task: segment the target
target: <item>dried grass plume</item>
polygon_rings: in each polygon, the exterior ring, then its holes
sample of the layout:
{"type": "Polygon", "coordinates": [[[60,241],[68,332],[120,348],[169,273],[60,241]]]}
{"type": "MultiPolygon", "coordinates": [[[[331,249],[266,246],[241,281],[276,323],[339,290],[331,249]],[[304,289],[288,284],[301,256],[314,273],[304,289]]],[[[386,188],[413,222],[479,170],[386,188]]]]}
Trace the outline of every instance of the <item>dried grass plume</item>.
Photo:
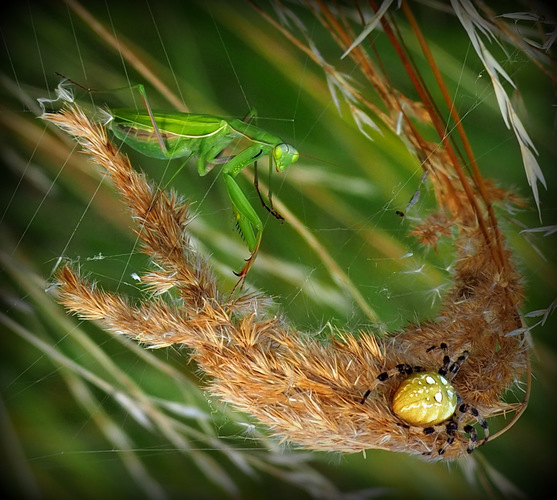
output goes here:
{"type": "MultiPolygon", "coordinates": [[[[484,419],[517,408],[501,400],[504,393],[521,379],[528,369],[528,349],[522,335],[509,335],[523,327],[518,311],[523,296],[519,274],[514,271],[509,252],[501,249],[497,226],[477,223],[477,208],[468,208],[465,191],[454,186],[446,191],[444,209],[413,230],[423,243],[432,245],[451,228],[459,227],[454,243],[457,256],[452,287],[435,322],[409,325],[402,331],[381,339],[368,332],[339,332],[327,341],[291,328],[285,318],[268,313],[265,297],[242,292],[231,296],[222,292],[208,262],[195,251],[187,238],[188,206],[175,194],[162,192],[153,187],[108,140],[104,127],[94,123],[75,105],[69,105],[60,113],[44,114],[43,118],[58,125],[78,140],[84,152],[107,171],[137,224],[136,232],[143,244],[142,250],[158,264],[140,278],[146,289],[146,299],[137,305],[121,296],[99,289],[80,275],[79,271],[68,264],[57,273],[60,302],[70,311],[85,319],[100,321],[112,333],[127,336],[152,348],[186,344],[199,368],[208,375],[208,389],[219,398],[252,415],[281,438],[310,449],[346,452],[381,449],[420,455],[431,460],[457,458],[468,454],[469,438],[463,431],[456,434],[442,456],[437,452],[447,444],[448,435],[442,428],[426,435],[422,428],[406,425],[391,411],[391,399],[401,379],[396,375],[380,383],[376,377],[402,363],[435,371],[442,365],[443,352],[429,347],[445,344],[452,357],[467,351],[471,353],[452,383],[466,404],[473,405],[484,419]],[[171,288],[180,300],[168,297],[171,288]],[[361,397],[370,390],[364,405],[361,397]]],[[[437,176],[429,175],[434,184],[437,176]]]]}

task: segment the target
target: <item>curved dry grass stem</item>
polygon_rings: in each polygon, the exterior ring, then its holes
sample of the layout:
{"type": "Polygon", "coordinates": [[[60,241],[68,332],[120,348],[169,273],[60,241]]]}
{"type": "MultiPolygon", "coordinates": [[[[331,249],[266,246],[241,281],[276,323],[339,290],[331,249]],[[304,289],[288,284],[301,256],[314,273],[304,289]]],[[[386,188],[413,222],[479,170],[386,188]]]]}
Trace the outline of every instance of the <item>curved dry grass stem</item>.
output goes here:
{"type": "MultiPolygon", "coordinates": [[[[331,65],[311,51],[311,43],[307,48],[268,16],[262,13],[268,22],[279,29],[284,35],[322,67],[326,74],[330,87],[335,87],[340,90],[351,110],[356,123],[360,123],[360,116],[363,112],[352,103],[357,102],[383,121],[391,130],[395,130],[398,117],[403,114],[402,128],[409,147],[421,160],[424,169],[439,178],[435,186],[438,203],[455,214],[463,214],[462,202],[474,208],[474,213],[469,214],[477,223],[495,260],[502,266],[504,260],[497,230],[497,224],[492,212],[489,197],[478,170],[474,169],[474,180],[481,193],[487,208],[487,217],[485,217],[473,190],[473,185],[465,174],[460,158],[452,141],[452,137],[446,133],[447,128],[418,70],[415,66],[397,30],[396,24],[390,21],[387,16],[382,16],[380,22],[388,38],[395,50],[421,100],[421,104],[406,98],[395,90],[390,82],[379,54],[375,52],[381,70],[380,72],[360,45],[354,47],[349,54],[378,95],[386,107],[386,113],[367,100],[331,65]],[[422,122],[433,125],[443,147],[425,140],[409,118],[416,117],[422,122]],[[464,190],[466,197],[455,196],[449,197],[445,191],[464,190]],[[495,232],[491,232],[484,219],[488,218],[495,232]],[[451,178],[458,177],[459,189],[451,178]]],[[[353,35],[348,23],[343,19],[344,24],[339,21],[324,2],[318,2],[315,14],[344,51],[352,43],[353,35]]],[[[465,145],[467,141],[464,131],[459,125],[457,129],[465,145]]],[[[471,150],[468,146],[466,150],[473,166],[475,163],[471,150]]],[[[411,21],[411,12],[405,3],[406,12],[411,21]]],[[[434,74],[436,66],[430,57],[434,74]]],[[[440,86],[444,88],[443,80],[439,77],[440,86]]],[[[455,108],[448,102],[450,110],[455,108]]],[[[377,10],[375,2],[370,3],[377,10]]],[[[416,24],[415,31],[420,33],[416,24]]]]}
{"type": "MultiPolygon", "coordinates": [[[[455,125],[458,135],[462,142],[467,157],[472,170],[474,182],[486,207],[491,227],[494,228],[494,233],[496,246],[492,250],[495,258],[503,265],[502,248],[495,214],[484,182],[479,170],[479,167],[474,155],[466,134],[456,107],[451,97],[440,70],[432,54],[428,44],[407,2],[402,2],[402,8],[418,41],[438,84],[455,125]]],[[[454,166],[461,171],[460,162],[454,166]]],[[[462,175],[463,182],[467,182],[465,176],[462,175]]]]}
{"type": "Polygon", "coordinates": [[[461,431],[453,436],[441,428],[426,434],[423,428],[406,425],[391,411],[391,399],[400,381],[395,375],[382,383],[378,375],[402,363],[436,371],[442,364],[443,353],[430,347],[444,344],[454,356],[466,351],[471,353],[452,383],[465,403],[475,407],[486,418],[517,407],[502,400],[502,395],[528,370],[528,353],[523,337],[507,334],[522,326],[518,310],[523,295],[519,276],[514,270],[507,250],[502,254],[508,264],[501,269],[494,260],[461,186],[449,190],[441,189],[447,205],[461,205],[461,213],[437,212],[413,231],[425,244],[434,244],[439,237],[458,227],[454,243],[457,256],[453,283],[435,322],[408,325],[403,331],[381,340],[364,331],[357,336],[343,331],[324,341],[311,334],[294,330],[282,316],[269,314],[265,297],[245,292],[235,296],[223,295],[209,265],[192,247],[187,236],[188,208],[176,195],[160,192],[151,185],[107,139],[106,131],[87,117],[77,106],[71,105],[60,113],[42,116],[75,136],[86,154],[105,169],[132,212],[144,250],[158,265],[141,277],[150,295],[137,305],[118,295],[100,290],[67,264],[57,274],[61,304],[83,318],[101,321],[107,330],[156,348],[185,344],[191,349],[191,357],[209,377],[208,389],[221,399],[254,416],[283,439],[311,449],[346,452],[355,452],[373,448],[417,454],[432,460],[458,458],[469,453],[470,439],[461,431]],[[368,392],[364,405],[361,398],[368,392]]]}

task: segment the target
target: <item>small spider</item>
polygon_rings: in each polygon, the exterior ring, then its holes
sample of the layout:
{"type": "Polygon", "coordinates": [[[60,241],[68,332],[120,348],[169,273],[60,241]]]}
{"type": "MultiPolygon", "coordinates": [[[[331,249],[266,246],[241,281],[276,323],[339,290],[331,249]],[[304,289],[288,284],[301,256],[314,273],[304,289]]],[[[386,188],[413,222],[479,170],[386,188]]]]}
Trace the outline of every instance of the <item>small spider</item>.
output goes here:
{"type": "MultiPolygon", "coordinates": [[[[453,443],[457,432],[463,432],[469,435],[468,453],[472,453],[478,444],[478,438],[476,430],[473,425],[465,423],[465,416],[470,414],[476,422],[480,424],[484,432],[484,439],[480,444],[485,444],[489,435],[488,425],[485,419],[481,417],[477,409],[464,402],[451,383],[470,354],[465,350],[453,363],[446,353],[441,368],[437,371],[426,371],[423,367],[400,364],[388,371],[381,373],[377,376],[377,382],[381,383],[396,375],[407,375],[395,392],[392,399],[392,412],[410,426],[423,428],[423,432],[427,435],[444,430],[447,435],[447,440],[438,451],[439,455],[443,455],[448,447],[453,443]]],[[[371,389],[364,394],[360,403],[364,404],[370,393],[371,389]]],[[[447,353],[447,345],[443,343],[438,347],[447,353]]],[[[431,346],[426,352],[434,350],[437,346],[431,346]]]]}

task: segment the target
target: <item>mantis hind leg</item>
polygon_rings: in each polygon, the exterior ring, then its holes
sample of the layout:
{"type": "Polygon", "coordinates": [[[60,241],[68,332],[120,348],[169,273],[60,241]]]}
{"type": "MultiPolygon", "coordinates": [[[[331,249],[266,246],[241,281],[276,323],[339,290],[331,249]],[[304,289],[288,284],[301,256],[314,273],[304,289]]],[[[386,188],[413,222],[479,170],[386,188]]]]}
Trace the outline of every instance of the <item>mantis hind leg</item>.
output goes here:
{"type": "Polygon", "coordinates": [[[137,89],[140,95],[148,114],[154,130],[156,138],[161,150],[164,155],[168,153],[167,149],[158,126],[154,118],[153,112],[148,100],[145,88],[142,84],[139,84],[107,90],[99,90],[87,87],[57,72],[55,73],[64,79],[90,93],[102,93],[115,92],[125,90],[137,89]]]}
{"type": "Polygon", "coordinates": [[[257,116],[258,114],[256,109],[255,108],[251,108],[249,112],[242,119],[242,121],[246,123],[250,123],[253,121],[257,121],[257,116]]]}

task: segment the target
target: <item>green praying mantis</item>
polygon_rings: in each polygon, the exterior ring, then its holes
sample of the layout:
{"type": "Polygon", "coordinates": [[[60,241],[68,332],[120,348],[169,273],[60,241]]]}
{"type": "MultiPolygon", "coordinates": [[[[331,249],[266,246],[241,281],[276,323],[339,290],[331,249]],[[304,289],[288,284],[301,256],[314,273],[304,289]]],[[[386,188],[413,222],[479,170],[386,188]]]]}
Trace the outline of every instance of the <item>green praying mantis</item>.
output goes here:
{"type": "MultiPolygon", "coordinates": [[[[149,104],[144,86],[138,84],[127,88],[135,88],[141,96],[146,112],[129,109],[112,109],[106,125],[116,137],[145,156],[160,159],[172,159],[186,157],[186,162],[195,155],[198,174],[205,177],[215,165],[222,165],[221,173],[231,202],[237,226],[251,253],[242,269],[236,274],[239,278],[232,292],[243,282],[257,255],[261,241],[263,229],[262,221],[236,181],[238,174],[249,165],[254,164],[254,184],[262,204],[276,219],[283,220],[282,216],[273,208],[271,187],[268,194],[269,205],[265,202],[259,190],[257,172],[257,161],[264,156],[269,157],[269,177],[273,170],[273,163],[277,172],[282,172],[299,158],[297,150],[277,137],[248,122],[255,115],[252,111],[245,120],[234,119],[230,120],[211,115],[174,112],[154,112],[149,104]],[[241,139],[247,140],[248,146],[234,156],[223,156],[223,152],[232,142],[241,139]]],[[[67,78],[67,81],[90,92],[95,92],[67,78]]]]}

